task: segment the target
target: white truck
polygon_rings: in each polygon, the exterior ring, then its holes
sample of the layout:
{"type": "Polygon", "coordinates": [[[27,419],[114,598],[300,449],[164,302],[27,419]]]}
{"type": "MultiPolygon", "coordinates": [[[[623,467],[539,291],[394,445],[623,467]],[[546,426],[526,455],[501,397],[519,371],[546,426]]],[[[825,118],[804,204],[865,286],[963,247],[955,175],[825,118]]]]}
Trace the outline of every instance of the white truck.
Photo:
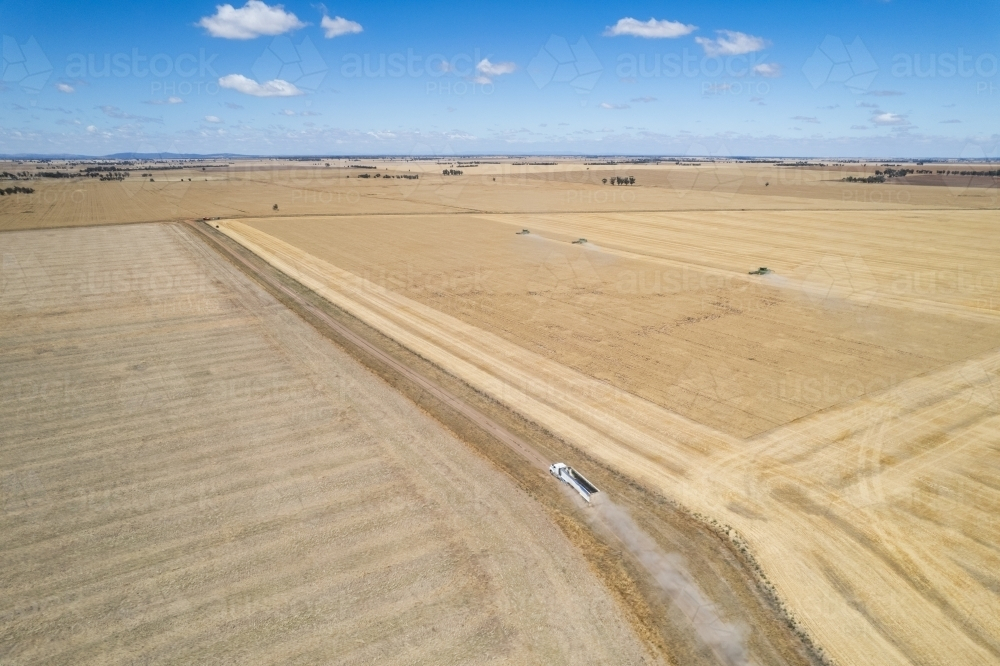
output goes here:
{"type": "Polygon", "coordinates": [[[599,492],[597,488],[578,472],[564,463],[558,462],[551,465],[549,469],[550,473],[555,477],[568,485],[578,492],[589,504],[591,500],[591,496],[599,492]]]}

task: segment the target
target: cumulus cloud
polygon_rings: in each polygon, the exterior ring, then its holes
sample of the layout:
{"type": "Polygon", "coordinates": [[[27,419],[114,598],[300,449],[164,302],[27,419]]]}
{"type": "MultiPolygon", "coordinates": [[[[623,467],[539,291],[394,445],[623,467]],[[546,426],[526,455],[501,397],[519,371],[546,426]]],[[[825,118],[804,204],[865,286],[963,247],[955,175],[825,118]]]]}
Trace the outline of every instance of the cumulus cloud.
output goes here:
{"type": "Polygon", "coordinates": [[[769,78],[775,78],[781,76],[781,66],[777,63],[761,63],[753,67],[753,72],[758,75],[769,78]]]}
{"type": "Polygon", "coordinates": [[[71,85],[64,83],[58,83],[55,88],[62,93],[71,94],[75,92],[75,89],[71,85]]]}
{"type": "Polygon", "coordinates": [[[97,127],[93,125],[89,125],[85,130],[89,133],[96,133],[97,131],[97,127]]]}
{"type": "Polygon", "coordinates": [[[689,34],[698,28],[694,26],[675,21],[650,19],[646,22],[627,17],[621,19],[613,26],[608,26],[604,32],[604,36],[621,36],[625,35],[646,38],[678,38],[689,34]]]}
{"type": "Polygon", "coordinates": [[[321,22],[321,26],[325,32],[325,37],[329,39],[348,34],[356,34],[363,32],[363,27],[358,23],[338,16],[332,19],[328,16],[324,16],[321,22]]]}
{"type": "Polygon", "coordinates": [[[614,104],[606,102],[602,102],[600,105],[601,108],[615,110],[627,109],[631,107],[627,104],[614,104]]]}
{"type": "Polygon", "coordinates": [[[497,76],[513,73],[516,69],[516,65],[511,62],[506,62],[492,63],[489,59],[485,58],[476,65],[477,76],[473,79],[476,83],[483,84],[491,83],[493,78],[497,76]]]}
{"type": "Polygon", "coordinates": [[[900,126],[909,124],[905,116],[899,114],[888,112],[873,114],[872,121],[875,125],[884,126],[900,126]]]}
{"type": "Polygon", "coordinates": [[[202,18],[198,24],[215,37],[246,40],[266,35],[273,36],[285,33],[306,26],[292,13],[286,12],[282,5],[269,6],[261,0],[250,0],[239,10],[229,4],[217,5],[215,15],[202,18]]]}
{"type": "Polygon", "coordinates": [[[702,46],[709,57],[740,55],[763,50],[769,45],[768,41],[760,37],[749,35],[741,32],[728,30],[719,30],[715,32],[720,36],[714,39],[699,37],[695,38],[696,43],[702,46]]]}
{"type": "Polygon", "coordinates": [[[276,79],[262,83],[256,81],[239,74],[232,74],[219,78],[220,87],[231,89],[244,94],[259,97],[284,97],[297,96],[305,94],[293,84],[280,79],[276,79]]]}
{"type": "Polygon", "coordinates": [[[219,117],[212,115],[208,115],[204,117],[204,121],[211,123],[221,123],[222,121],[219,117]]]}

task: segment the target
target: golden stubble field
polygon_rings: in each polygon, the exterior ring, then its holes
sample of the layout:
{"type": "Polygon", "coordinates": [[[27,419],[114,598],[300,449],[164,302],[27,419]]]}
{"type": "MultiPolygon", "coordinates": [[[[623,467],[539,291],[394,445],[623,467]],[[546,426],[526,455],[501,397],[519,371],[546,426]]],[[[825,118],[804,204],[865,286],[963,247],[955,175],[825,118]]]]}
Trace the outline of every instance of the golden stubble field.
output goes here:
{"type": "Polygon", "coordinates": [[[0,662],[7,663],[487,663],[642,663],[650,658],[622,613],[571,543],[530,498],[442,427],[336,347],[178,224],[4,232],[0,341],[0,448],[2,455],[0,526],[0,662]]]}
{"type": "MultiPolygon", "coordinates": [[[[690,191],[674,202],[722,200],[713,210],[680,204],[664,210],[570,211],[294,217],[220,222],[222,230],[343,308],[599,459],[732,529],[735,538],[745,540],[795,615],[839,663],[995,663],[1000,657],[1000,599],[996,596],[1000,533],[1000,287],[998,218],[987,186],[955,193],[946,185],[910,186],[912,204],[893,206],[802,195],[793,205],[784,194],[690,191]],[[766,277],[746,274],[761,265],[775,271],[766,277]]],[[[492,192],[461,194],[458,200],[480,211],[492,192]]],[[[869,199],[879,186],[836,183],[832,187],[867,187],[869,199]]]]}
{"type": "MultiPolygon", "coordinates": [[[[843,164],[800,168],[767,164],[701,162],[699,166],[628,164],[584,166],[577,160],[538,165],[531,160],[494,159],[469,168],[461,158],[426,160],[323,160],[312,162],[281,160],[254,160],[157,163],[145,170],[141,165],[125,182],[100,182],[92,178],[38,179],[12,185],[30,185],[35,193],[0,197],[0,230],[223,217],[234,218],[291,215],[345,215],[486,212],[494,213],[691,211],[765,209],[869,210],[873,209],[954,208],[996,209],[999,192],[993,179],[956,176],[912,177],[878,185],[839,182],[846,176],[871,175],[879,165],[843,164]],[[636,176],[637,187],[613,187],[600,181],[616,176],[636,176]],[[442,176],[444,168],[461,168],[463,176],[442,176]],[[932,177],[937,186],[914,186],[932,177]],[[418,180],[400,177],[418,175],[418,180]]],[[[70,171],[66,164],[29,165],[0,161],[0,172],[70,171]]],[[[934,170],[957,168],[953,163],[919,167],[934,170]]]]}
{"type": "Polygon", "coordinates": [[[602,462],[729,529],[735,542],[748,547],[795,616],[839,664],[994,663],[1000,659],[1000,552],[1000,349],[1000,283],[997,187],[993,180],[937,176],[878,184],[844,183],[841,177],[870,175],[876,165],[779,166],[705,162],[697,165],[520,164],[528,160],[434,161],[331,161],[331,165],[260,161],[176,173],[144,183],[35,182],[36,194],[0,200],[0,229],[208,217],[227,234],[353,315],[602,462]],[[601,179],[635,175],[636,187],[611,187],[601,179]],[[746,275],[761,265],[774,270],[769,276],[746,275]],[[441,176],[441,168],[462,168],[463,176],[441,176]],[[420,179],[383,178],[419,172],[420,179]]]}

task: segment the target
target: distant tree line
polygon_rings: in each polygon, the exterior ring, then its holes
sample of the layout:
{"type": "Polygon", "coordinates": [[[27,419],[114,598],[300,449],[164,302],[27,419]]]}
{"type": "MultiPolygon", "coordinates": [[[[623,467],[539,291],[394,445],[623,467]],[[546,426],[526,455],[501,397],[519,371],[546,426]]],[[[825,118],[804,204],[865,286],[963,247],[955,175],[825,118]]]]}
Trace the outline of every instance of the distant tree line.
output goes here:
{"type": "Polygon", "coordinates": [[[80,172],[83,174],[91,177],[104,172],[108,172],[127,171],[127,169],[119,169],[118,167],[107,165],[101,165],[103,166],[86,167],[80,172]]]}
{"type": "Polygon", "coordinates": [[[31,194],[34,192],[34,188],[24,187],[9,187],[7,188],[0,189],[0,196],[6,195],[21,194],[31,194]]]}
{"type": "Polygon", "coordinates": [[[411,179],[417,179],[420,177],[417,175],[404,174],[394,175],[384,174],[379,173],[375,173],[373,177],[370,173],[362,173],[358,174],[357,178],[379,178],[390,179],[394,178],[411,179]]]}
{"type": "Polygon", "coordinates": [[[886,169],[883,171],[876,170],[875,173],[876,176],[882,175],[888,178],[905,177],[909,173],[914,173],[914,169],[886,169]]]}
{"type": "Polygon", "coordinates": [[[938,174],[949,175],[976,176],[996,177],[1000,177],[1000,170],[980,171],[962,171],[940,170],[939,169],[938,174]]]}
{"type": "Polygon", "coordinates": [[[602,183],[609,183],[612,185],[635,185],[635,178],[631,176],[623,177],[616,177],[618,176],[607,179],[602,179],[602,183]]]}
{"type": "Polygon", "coordinates": [[[842,179],[842,182],[862,183],[884,183],[886,178],[882,175],[875,175],[877,176],[859,177],[846,177],[842,179]]]}
{"type": "Polygon", "coordinates": [[[462,170],[454,169],[444,169],[442,173],[447,176],[459,176],[463,174],[462,170]]]}

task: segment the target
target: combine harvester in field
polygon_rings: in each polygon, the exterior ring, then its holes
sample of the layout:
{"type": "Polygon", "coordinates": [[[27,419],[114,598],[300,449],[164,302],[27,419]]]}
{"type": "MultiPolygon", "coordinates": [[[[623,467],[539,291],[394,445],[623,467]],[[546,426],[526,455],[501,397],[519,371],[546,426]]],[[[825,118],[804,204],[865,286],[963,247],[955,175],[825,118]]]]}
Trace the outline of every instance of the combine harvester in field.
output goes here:
{"type": "Polygon", "coordinates": [[[515,232],[517,236],[518,235],[529,235],[530,233],[531,232],[527,229],[521,229],[523,230],[519,232],[515,232]]]}
{"type": "Polygon", "coordinates": [[[574,489],[590,504],[590,497],[600,491],[584,477],[572,468],[564,463],[559,462],[551,465],[549,470],[552,475],[565,483],[574,489]]]}
{"type": "Polygon", "coordinates": [[[753,275],[764,275],[774,272],[766,267],[761,267],[755,271],[749,271],[748,274],[753,275]]]}
{"type": "Polygon", "coordinates": [[[579,238],[578,240],[572,242],[572,244],[585,244],[588,242],[587,239],[583,238],[579,238]]]}

